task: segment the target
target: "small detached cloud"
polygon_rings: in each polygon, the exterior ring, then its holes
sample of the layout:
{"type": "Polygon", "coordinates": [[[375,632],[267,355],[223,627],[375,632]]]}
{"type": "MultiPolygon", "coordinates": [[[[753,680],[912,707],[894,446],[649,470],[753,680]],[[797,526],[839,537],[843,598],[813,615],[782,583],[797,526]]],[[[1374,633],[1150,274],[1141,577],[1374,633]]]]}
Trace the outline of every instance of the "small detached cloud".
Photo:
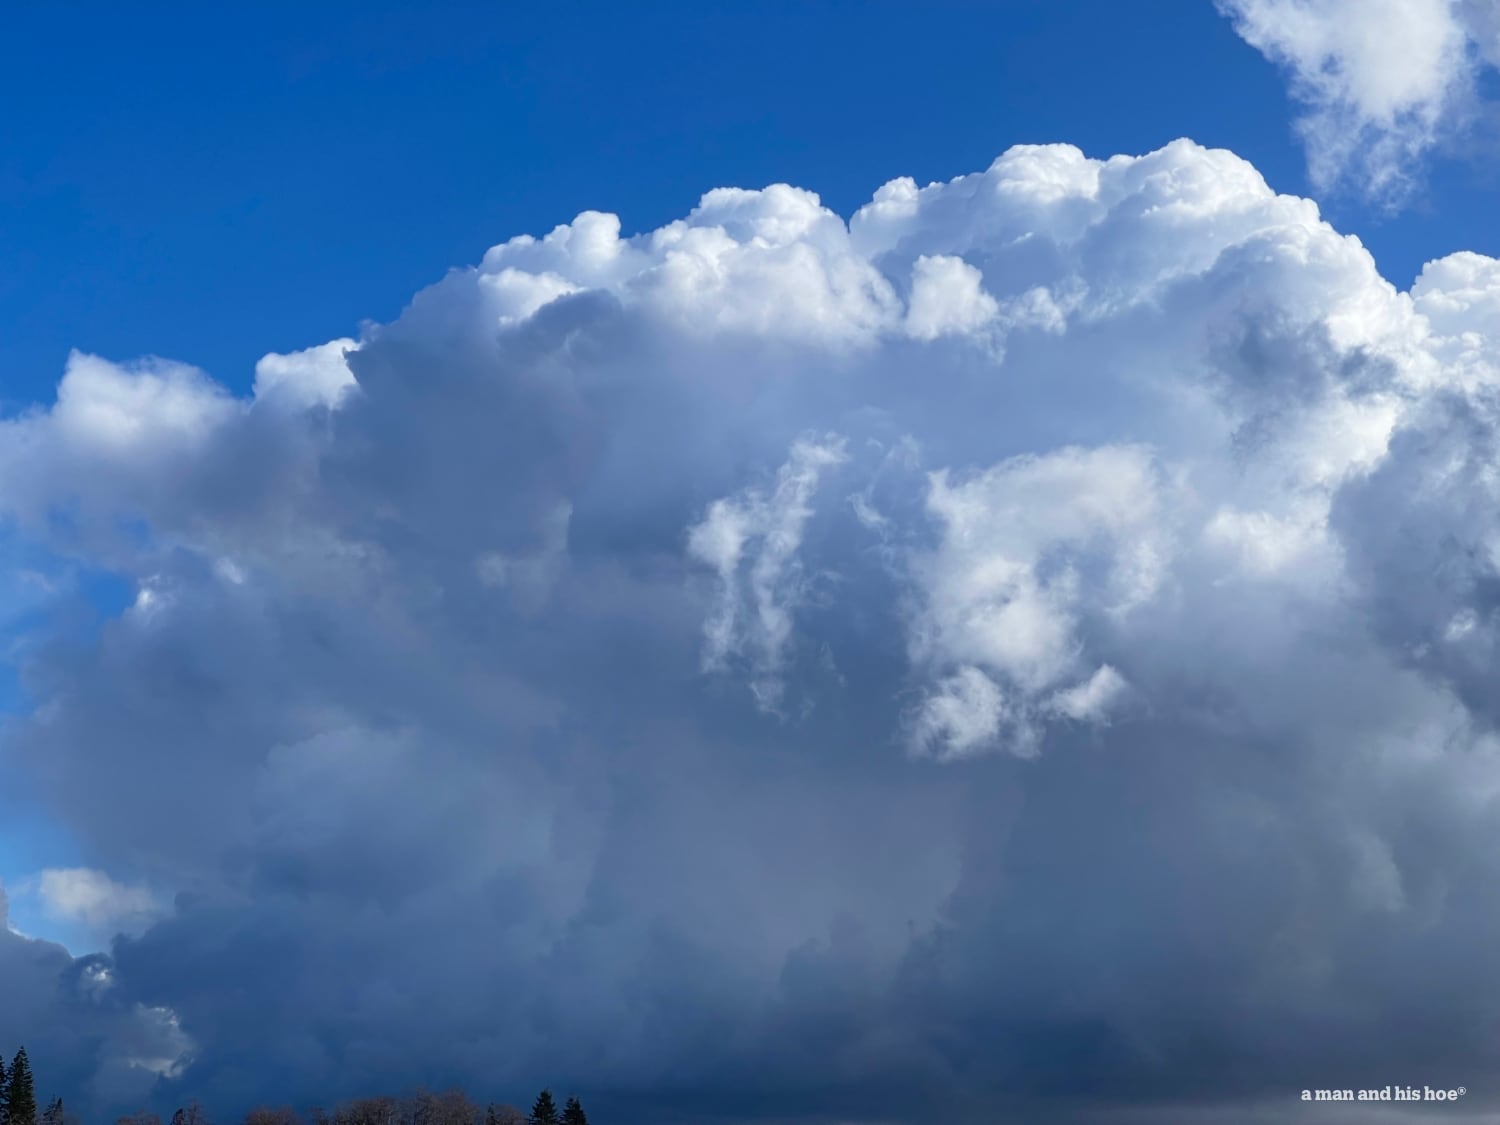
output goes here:
{"type": "Polygon", "coordinates": [[[1307,108],[1297,126],[1307,150],[1313,184],[1322,191],[1345,185],[1390,206],[1403,202],[1419,180],[1422,161],[1433,151],[1461,136],[1479,108],[1480,77],[1500,64],[1500,11],[1491,0],[1216,0],[1242,38],[1289,73],[1292,95],[1307,108]]]}
{"type": "Polygon", "coordinates": [[[43,869],[35,879],[35,892],[45,915],[60,922],[80,925],[97,934],[137,933],[146,928],[162,913],[162,905],[154,894],[145,887],[120,884],[111,879],[103,872],[88,868],[43,869]]]}

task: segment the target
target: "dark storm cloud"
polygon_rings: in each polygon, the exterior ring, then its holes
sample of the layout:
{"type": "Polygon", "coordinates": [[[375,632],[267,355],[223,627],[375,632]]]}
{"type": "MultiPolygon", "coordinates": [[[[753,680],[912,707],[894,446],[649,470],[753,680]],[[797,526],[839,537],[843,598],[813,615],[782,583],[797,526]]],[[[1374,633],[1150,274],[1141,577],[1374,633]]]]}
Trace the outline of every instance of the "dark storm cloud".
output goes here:
{"type": "MultiPolygon", "coordinates": [[[[794,188],[711,192],[689,219],[626,241],[611,217],[588,213],[542,240],[516,239],[423,293],[396,323],[260,366],[254,398],[233,400],[191,370],[73,357],[54,406],[4,423],[0,476],[13,534],[130,582],[136,601],[94,637],[31,636],[24,671],[37,708],[5,734],[5,760],[99,868],[177,894],[172,910],[105,959],[112,1003],[180,1028],[155,1097],[199,1096],[229,1115],[260,1099],[305,1103],[425,1081],[518,1099],[543,1082],[577,1087],[618,1120],[1017,1120],[1300,1119],[1302,1088],[1445,1082],[1489,1098],[1497,1026],[1496,749],[1484,676],[1496,566],[1488,510],[1498,268],[1471,255],[1445,261],[1401,295],[1304,200],[1275,196],[1243,161],[1181,142],[1143,158],[1092,162],[1067,147],[1013,149],[985,173],[926,188],[895,180],[847,225],[794,188]]],[[[102,1110],[129,1098],[103,1079],[138,1056],[107,1037],[92,1053],[62,1045],[72,1084],[102,1110]]],[[[63,955],[30,981],[81,970],[63,955]]]]}

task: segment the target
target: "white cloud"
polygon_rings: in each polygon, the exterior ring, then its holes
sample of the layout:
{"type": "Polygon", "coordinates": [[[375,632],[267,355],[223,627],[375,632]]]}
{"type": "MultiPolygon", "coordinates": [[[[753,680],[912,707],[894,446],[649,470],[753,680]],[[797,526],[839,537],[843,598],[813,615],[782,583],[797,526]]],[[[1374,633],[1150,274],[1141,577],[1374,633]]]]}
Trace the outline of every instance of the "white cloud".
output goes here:
{"type": "Polygon", "coordinates": [[[134,1010],[136,1017],[152,1032],[151,1054],[127,1054],[124,1060],[129,1068],[145,1071],[154,1076],[171,1079],[180,1077],[191,1060],[194,1046],[192,1039],[183,1032],[178,1017],[168,1008],[137,1004],[134,1010]]]}
{"type": "Polygon", "coordinates": [[[1107,721],[1110,712],[1128,691],[1128,685],[1115,669],[1106,664],[1096,669],[1087,680],[1058,692],[1049,699],[1048,706],[1057,713],[1075,721],[1097,723],[1107,721]]]}
{"type": "Polygon", "coordinates": [[[46,868],[35,877],[35,892],[45,914],[57,921],[79,924],[96,933],[108,936],[118,932],[138,933],[162,914],[162,904],[148,888],[117,883],[101,870],[79,868],[46,868]]]}
{"type": "Polygon", "coordinates": [[[333,406],[355,383],[344,353],[358,346],[355,340],[343,338],[287,355],[272,353],[263,357],[256,365],[253,392],[257,401],[281,401],[298,408],[320,405],[333,406]]]}
{"type": "Polygon", "coordinates": [[[1308,107],[1298,126],[1308,150],[1312,180],[1324,191],[1346,180],[1358,189],[1385,202],[1399,202],[1411,189],[1422,158],[1462,129],[1476,102],[1478,78],[1485,69],[1500,66],[1500,19],[1491,0],[1217,0],[1245,40],[1290,72],[1293,95],[1308,107]]]}
{"type": "Polygon", "coordinates": [[[845,461],[843,443],[834,437],[824,440],[800,440],[793,446],[789,460],[778,471],[775,489],[768,495],[753,487],[737,498],[714,501],[701,521],[689,530],[688,551],[695,559],[715,569],[719,578],[718,605],[705,624],[704,666],[710,670],[723,670],[732,657],[747,656],[752,670],[750,688],[761,708],[776,712],[782,697],[781,664],[793,634],[793,612],[803,595],[803,575],[797,559],[804,529],[813,509],[809,505],[822,472],[845,461]]]}
{"type": "MultiPolygon", "coordinates": [[[[713,191],[683,220],[627,238],[614,217],[590,211],[541,238],[514,238],[419,294],[396,322],[259,365],[253,395],[237,399],[187,367],[73,357],[55,403],[0,423],[0,512],[36,557],[112,573],[139,603],[85,636],[37,623],[18,649],[37,709],[6,724],[6,767],[75,839],[87,862],[194,892],[119,948],[100,996],[143,1045],[110,1039],[110,1066],[181,1058],[174,1028],[203,1047],[176,1081],[241,1097],[247,1059],[289,1099],[432,1068],[504,1082],[583,1071],[602,1085],[707,1080],[804,1090],[810,1064],[851,1116],[934,1088],[1029,1093],[1028,1043],[1110,1044],[1080,1077],[1107,1091],[1142,1050],[1173,1097],[1260,1074],[1274,1093],[1313,1064],[1482,1068],[1496,1020],[1497,829],[1480,796],[1494,790],[1500,571],[1497,263],[1470,253],[1431,263],[1410,293],[1385,283],[1366,250],[1233,155],[1180,141],[1145,156],[1091,160],[1071,146],[1022,146],[946,184],[893,180],[846,224],[808,191],[713,191]],[[357,1059],[318,1047],[328,1012],[363,1044],[357,1059]]],[[[147,895],[88,870],[57,875],[54,898],[76,917],[147,916],[147,895]]],[[[54,996],[63,960],[28,995],[54,996]]]]}
{"type": "Polygon", "coordinates": [[[154,358],[123,367],[77,351],[70,356],[52,408],[44,415],[34,415],[6,423],[12,434],[4,449],[14,457],[24,448],[30,457],[47,455],[118,474],[158,466],[175,456],[191,456],[243,407],[195,368],[154,358]]]}
{"type": "MultiPolygon", "coordinates": [[[[953,761],[982,752],[999,737],[1007,709],[1005,699],[998,685],[978,667],[964,666],[938,682],[916,713],[912,736],[912,751],[920,756],[929,754],[939,761],[953,761]]],[[[1014,747],[1019,756],[1027,757],[1034,753],[1034,739],[1022,734],[1014,747]]]]}
{"type": "Polygon", "coordinates": [[[945,255],[929,256],[918,257],[913,269],[912,289],[907,315],[907,330],[917,339],[930,340],[946,334],[967,335],[983,327],[995,318],[999,311],[998,303],[984,291],[982,273],[959,258],[945,255]]]}
{"type": "Polygon", "coordinates": [[[960,667],[937,691],[945,726],[960,731],[963,750],[971,753],[999,735],[1000,695],[992,679],[1011,686],[1014,750],[1028,756],[1034,752],[1042,695],[1083,674],[1083,679],[1054,697],[1053,710],[1079,719],[1100,712],[1116,691],[1117,671],[1088,668],[1079,626],[1086,613],[1120,614],[1153,595],[1160,581],[1167,547],[1161,485],[1148,453],[1135,447],[1104,447],[1094,450],[1065,449],[1041,458],[1017,458],[962,483],[951,484],[945,472],[933,476],[927,505],[943,530],[938,550],[914,564],[922,605],[912,625],[913,659],[920,665],[960,667]]]}

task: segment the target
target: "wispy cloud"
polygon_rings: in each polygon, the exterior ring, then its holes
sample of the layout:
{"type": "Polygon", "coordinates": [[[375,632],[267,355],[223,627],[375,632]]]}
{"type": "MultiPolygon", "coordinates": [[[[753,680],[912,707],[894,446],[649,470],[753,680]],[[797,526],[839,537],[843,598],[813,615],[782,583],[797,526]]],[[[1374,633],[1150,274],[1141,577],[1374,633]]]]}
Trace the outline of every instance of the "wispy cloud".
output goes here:
{"type": "Polygon", "coordinates": [[[1292,95],[1307,108],[1297,127],[1307,148],[1312,181],[1321,191],[1348,187],[1390,207],[1405,202],[1418,183],[1425,157],[1463,135],[1478,107],[1480,75],[1500,65],[1500,11],[1491,0],[1217,0],[1244,39],[1289,73],[1292,95]]]}

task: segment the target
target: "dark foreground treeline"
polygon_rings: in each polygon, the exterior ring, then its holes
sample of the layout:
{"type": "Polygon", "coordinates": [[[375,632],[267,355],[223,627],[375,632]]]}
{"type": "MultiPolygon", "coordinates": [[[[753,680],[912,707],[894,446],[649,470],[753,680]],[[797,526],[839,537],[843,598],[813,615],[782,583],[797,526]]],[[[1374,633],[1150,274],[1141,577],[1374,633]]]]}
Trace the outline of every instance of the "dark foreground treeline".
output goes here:
{"type": "MultiPolygon", "coordinates": [[[[588,1125],[588,1117],[577,1097],[569,1097],[560,1111],[549,1089],[541,1091],[528,1114],[513,1106],[493,1103],[482,1107],[458,1089],[435,1093],[424,1089],[405,1097],[379,1096],[351,1100],[330,1111],[315,1106],[304,1117],[289,1107],[256,1107],[247,1114],[240,1125],[588,1125]]],[[[195,1104],[174,1112],[169,1125],[212,1125],[201,1107],[195,1104]]],[[[159,1117],[151,1113],[141,1113],[118,1119],[116,1125],[163,1125],[159,1117]]],[[[1,1125],[20,1125],[12,1121],[1,1125]]]]}
{"type": "MultiPolygon", "coordinates": [[[[343,1103],[330,1112],[319,1106],[309,1110],[305,1117],[289,1107],[258,1107],[250,1111],[239,1125],[588,1125],[588,1118],[578,1098],[570,1096],[560,1111],[549,1089],[541,1091],[528,1114],[511,1105],[491,1103],[483,1107],[457,1089],[436,1093],[423,1089],[404,1097],[383,1096],[360,1098],[343,1103]]],[[[0,1056],[0,1125],[81,1125],[77,1117],[64,1109],[62,1099],[54,1098],[39,1113],[29,1060],[23,1047],[16,1053],[8,1071],[0,1056]]],[[[169,1125],[214,1125],[201,1105],[194,1103],[173,1112],[169,1125]]],[[[114,1125],[163,1125],[159,1115],[145,1111],[119,1118],[114,1125]]]]}

